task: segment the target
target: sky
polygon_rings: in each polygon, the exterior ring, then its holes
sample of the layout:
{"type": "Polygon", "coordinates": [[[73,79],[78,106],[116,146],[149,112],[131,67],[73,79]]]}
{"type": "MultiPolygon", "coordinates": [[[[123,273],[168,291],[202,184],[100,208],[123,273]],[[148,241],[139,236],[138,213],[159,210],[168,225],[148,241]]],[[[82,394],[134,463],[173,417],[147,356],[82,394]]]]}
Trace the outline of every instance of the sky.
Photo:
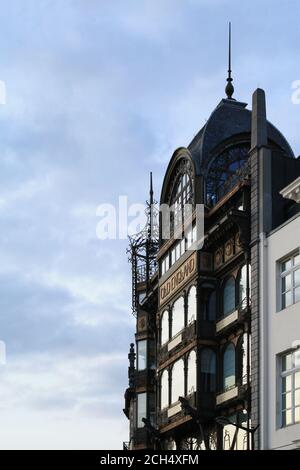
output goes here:
{"type": "Polygon", "coordinates": [[[168,162],[177,147],[187,146],[224,95],[227,64],[227,38],[228,20],[232,22],[232,65],[236,99],[250,103],[253,90],[260,87],[266,90],[268,117],[285,135],[297,156],[300,152],[300,106],[292,102],[293,82],[300,79],[299,40],[300,3],[296,1],[260,0],[65,0],[12,0],[1,2],[0,80],[6,84],[6,103],[0,106],[0,339],[6,343],[7,365],[0,365],[0,449],[118,449],[127,440],[128,423],[122,411],[127,383],[128,349],[134,337],[134,319],[131,314],[131,277],[126,252],[127,240],[99,240],[96,234],[98,205],[105,203],[117,205],[120,194],[128,196],[129,203],[142,203],[148,196],[149,171],[153,171],[157,199],[168,162]]]}

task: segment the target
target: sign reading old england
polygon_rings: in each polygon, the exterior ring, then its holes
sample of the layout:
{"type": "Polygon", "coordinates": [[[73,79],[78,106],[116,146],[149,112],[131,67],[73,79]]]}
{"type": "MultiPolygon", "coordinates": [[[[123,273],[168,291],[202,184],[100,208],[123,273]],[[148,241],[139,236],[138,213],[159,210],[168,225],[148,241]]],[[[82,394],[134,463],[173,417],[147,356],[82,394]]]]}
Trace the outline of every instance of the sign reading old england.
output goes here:
{"type": "Polygon", "coordinates": [[[159,294],[160,301],[160,305],[166,302],[169,298],[171,296],[181,287],[189,280],[196,270],[196,263],[197,257],[196,259],[197,252],[194,252],[168,279],[164,282],[160,288],[160,296],[159,294]]]}

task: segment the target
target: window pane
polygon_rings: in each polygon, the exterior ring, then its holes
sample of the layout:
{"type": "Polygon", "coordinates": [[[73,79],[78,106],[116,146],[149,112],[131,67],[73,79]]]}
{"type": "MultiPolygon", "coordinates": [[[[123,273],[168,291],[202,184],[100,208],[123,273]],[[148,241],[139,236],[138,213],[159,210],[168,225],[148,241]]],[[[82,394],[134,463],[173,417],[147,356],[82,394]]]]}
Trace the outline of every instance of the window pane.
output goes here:
{"type": "Polygon", "coordinates": [[[216,379],[216,357],[215,352],[208,348],[204,348],[201,353],[201,376],[202,380],[201,381],[204,392],[215,391],[216,379]]]}
{"type": "Polygon", "coordinates": [[[190,323],[196,320],[196,287],[194,286],[192,286],[189,292],[188,297],[188,323],[190,323]]]}
{"type": "Polygon", "coordinates": [[[300,406],[300,389],[298,390],[296,390],[295,393],[295,406],[300,406]]]}
{"type": "Polygon", "coordinates": [[[184,301],[183,297],[181,297],[174,303],[172,311],[172,337],[174,336],[181,331],[184,327],[184,301]]]}
{"type": "Polygon", "coordinates": [[[297,407],[295,410],[295,422],[300,422],[300,407],[297,407]]]}
{"type": "Polygon", "coordinates": [[[162,373],[161,380],[161,409],[168,407],[169,403],[169,390],[168,375],[168,371],[166,370],[162,373]]]}
{"type": "Polygon", "coordinates": [[[169,339],[169,319],[168,311],[164,311],[162,315],[161,324],[161,343],[162,345],[166,343],[169,339]]]}
{"type": "Polygon", "coordinates": [[[296,372],[295,375],[295,388],[300,388],[300,372],[296,372]]]}
{"type": "Polygon", "coordinates": [[[294,286],[296,286],[300,285],[300,269],[298,269],[294,271],[294,286]]]}
{"type": "Polygon", "coordinates": [[[282,292],[285,292],[291,289],[291,274],[289,274],[284,277],[283,276],[282,283],[282,292]]]}
{"type": "Polygon", "coordinates": [[[235,349],[234,347],[231,343],[226,349],[223,358],[223,382],[224,390],[225,390],[235,385],[235,349]]]}
{"type": "Polygon", "coordinates": [[[172,248],[171,257],[171,261],[172,265],[175,263],[176,259],[176,252],[175,247],[173,250],[172,248]]]}
{"type": "Polygon", "coordinates": [[[300,286],[296,288],[294,292],[295,294],[295,302],[298,302],[300,299],[300,286]]]}
{"type": "Polygon", "coordinates": [[[190,394],[196,391],[197,387],[197,380],[196,359],[196,353],[195,351],[191,351],[191,352],[188,359],[188,382],[187,386],[188,394],[190,394]]]}
{"type": "Polygon", "coordinates": [[[232,277],[226,281],[223,292],[223,312],[225,316],[231,313],[235,308],[235,281],[232,277]]]}
{"type": "Polygon", "coordinates": [[[138,359],[137,363],[138,367],[138,370],[143,370],[147,368],[147,341],[145,340],[141,341],[138,341],[137,346],[137,355],[138,359]]]}
{"type": "Polygon", "coordinates": [[[287,410],[285,413],[286,421],[286,425],[288,425],[292,424],[292,412],[291,410],[287,410]]]}
{"type": "Polygon", "coordinates": [[[282,266],[282,272],[284,272],[291,269],[292,265],[292,263],[291,259],[286,260],[284,263],[283,261],[281,268],[282,266]]]}
{"type": "Polygon", "coordinates": [[[292,404],[291,399],[291,392],[289,392],[287,393],[282,395],[282,409],[287,409],[291,408],[292,404]]]}
{"type": "Polygon", "coordinates": [[[300,265],[300,254],[299,254],[295,256],[294,257],[294,266],[298,265],[299,263],[300,265]]]}
{"type": "Polygon", "coordinates": [[[245,308],[247,304],[246,298],[247,290],[247,267],[248,266],[244,265],[241,270],[240,274],[239,283],[239,303],[242,308],[245,308]]]}
{"type": "Polygon", "coordinates": [[[291,369],[292,365],[292,355],[290,354],[285,354],[282,358],[282,371],[286,371],[291,369]]]}
{"type": "Polygon", "coordinates": [[[176,361],[172,369],[172,403],[178,401],[179,396],[184,396],[184,365],[183,360],[176,361]]]}
{"type": "Polygon", "coordinates": [[[288,292],[284,294],[283,293],[282,300],[282,308],[285,308],[291,305],[292,303],[292,295],[290,290],[289,292],[288,292]]]}
{"type": "Polygon", "coordinates": [[[206,315],[205,319],[211,321],[215,320],[216,318],[216,293],[214,290],[209,296],[206,307],[206,315]]]}
{"type": "Polygon", "coordinates": [[[143,424],[142,418],[146,418],[147,414],[147,394],[145,393],[141,393],[137,395],[137,427],[139,428],[144,427],[144,422],[143,424]]]}
{"type": "Polygon", "coordinates": [[[282,391],[283,393],[291,390],[291,376],[286,376],[288,377],[283,377],[282,382],[282,391]]]}
{"type": "Polygon", "coordinates": [[[180,257],[180,244],[179,242],[176,246],[176,262],[180,257]]]}

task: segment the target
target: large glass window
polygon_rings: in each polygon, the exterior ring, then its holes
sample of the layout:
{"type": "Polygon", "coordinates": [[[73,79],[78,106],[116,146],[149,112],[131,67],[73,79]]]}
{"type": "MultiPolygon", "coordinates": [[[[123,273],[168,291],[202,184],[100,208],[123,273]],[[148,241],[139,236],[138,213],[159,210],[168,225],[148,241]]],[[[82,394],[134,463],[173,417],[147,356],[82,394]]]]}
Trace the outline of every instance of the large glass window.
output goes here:
{"type": "Polygon", "coordinates": [[[233,312],[235,309],[235,281],[233,277],[230,277],[225,283],[223,289],[223,315],[226,316],[233,312]]]}
{"type": "Polygon", "coordinates": [[[137,342],[137,369],[139,370],[143,370],[147,368],[147,342],[146,340],[142,340],[137,342]]]}
{"type": "Polygon", "coordinates": [[[190,394],[196,391],[197,387],[197,376],[196,357],[196,353],[195,351],[191,351],[188,358],[188,373],[187,386],[188,394],[190,394]]]}
{"type": "Polygon", "coordinates": [[[192,189],[191,180],[187,173],[183,173],[185,174],[180,175],[177,181],[171,200],[171,205],[174,212],[173,217],[174,222],[173,226],[175,230],[183,223],[184,218],[188,215],[186,209],[186,204],[191,204],[192,194],[192,189]]]}
{"type": "Polygon", "coordinates": [[[165,344],[169,339],[169,312],[166,310],[165,310],[162,315],[161,320],[161,345],[165,344]]]}
{"type": "Polygon", "coordinates": [[[166,370],[164,370],[161,376],[161,409],[163,409],[169,406],[169,388],[168,371],[166,370]]]}
{"type": "Polygon", "coordinates": [[[281,404],[281,426],[284,427],[296,423],[300,423],[300,368],[299,353],[289,352],[289,353],[282,355],[280,359],[280,372],[281,404]]]}
{"type": "Polygon", "coordinates": [[[214,351],[208,348],[204,348],[201,353],[201,376],[203,391],[208,392],[215,391],[216,387],[216,356],[214,351]]]}
{"type": "Polygon", "coordinates": [[[162,259],[161,264],[161,275],[163,276],[169,269],[169,253],[162,259]]]}
{"type": "Polygon", "coordinates": [[[196,287],[194,286],[192,286],[189,291],[188,298],[188,324],[189,324],[196,320],[197,314],[197,310],[196,291],[196,287]]]}
{"type": "Polygon", "coordinates": [[[235,348],[234,346],[231,342],[226,348],[223,355],[223,389],[226,390],[234,386],[236,382],[236,378],[235,373],[236,373],[235,360],[235,348]]]}
{"type": "Polygon", "coordinates": [[[180,297],[174,304],[172,310],[172,337],[173,337],[183,329],[185,325],[184,324],[184,301],[183,297],[180,297]]]}
{"type": "Polygon", "coordinates": [[[249,144],[242,144],[228,149],[227,149],[213,160],[208,170],[206,181],[206,185],[207,203],[210,205],[214,205],[227,193],[231,190],[241,177],[246,176],[248,171],[247,164],[249,148],[249,144]]]}
{"type": "Polygon", "coordinates": [[[283,309],[296,302],[300,301],[300,254],[298,253],[291,256],[284,261],[280,264],[281,292],[281,308],[283,309]]]}
{"type": "Polygon", "coordinates": [[[147,393],[141,393],[137,394],[137,427],[140,428],[144,427],[144,423],[143,423],[142,419],[147,417],[147,393]]]}
{"type": "Polygon", "coordinates": [[[177,242],[171,251],[171,265],[172,265],[177,261],[181,258],[180,257],[185,253],[186,246],[185,248],[185,238],[183,238],[177,242]]]}
{"type": "Polygon", "coordinates": [[[184,363],[182,359],[181,359],[174,363],[172,370],[172,385],[171,402],[173,403],[177,402],[180,396],[184,396],[184,363]]]}

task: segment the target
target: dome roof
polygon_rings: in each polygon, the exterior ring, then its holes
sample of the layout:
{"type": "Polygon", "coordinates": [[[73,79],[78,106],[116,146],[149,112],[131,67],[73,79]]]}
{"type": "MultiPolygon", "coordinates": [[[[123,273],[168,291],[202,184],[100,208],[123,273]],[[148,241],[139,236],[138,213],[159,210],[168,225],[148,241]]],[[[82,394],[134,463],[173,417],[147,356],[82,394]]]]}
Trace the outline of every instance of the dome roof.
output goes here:
{"type": "MultiPolygon", "coordinates": [[[[221,143],[244,134],[248,134],[250,139],[251,131],[251,111],[246,108],[247,104],[230,99],[222,99],[209,118],[204,126],[193,139],[188,148],[192,156],[197,174],[201,174],[201,169],[206,165],[212,153],[221,143]]],[[[275,126],[268,122],[268,139],[279,147],[285,153],[287,157],[295,158],[292,149],[284,137],[275,126]]]]}

